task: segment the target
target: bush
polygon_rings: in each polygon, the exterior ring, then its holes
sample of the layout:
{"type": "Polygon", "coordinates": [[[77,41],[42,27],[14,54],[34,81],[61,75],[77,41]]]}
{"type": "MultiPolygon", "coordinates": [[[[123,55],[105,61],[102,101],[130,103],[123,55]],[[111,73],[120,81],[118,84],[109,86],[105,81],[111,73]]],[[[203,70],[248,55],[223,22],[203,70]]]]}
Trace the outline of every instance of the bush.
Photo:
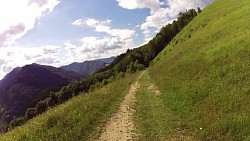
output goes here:
{"type": "Polygon", "coordinates": [[[10,122],[9,128],[12,129],[15,127],[19,126],[24,124],[26,120],[25,119],[22,115],[21,117],[16,118],[10,122]]]}
{"type": "Polygon", "coordinates": [[[46,111],[47,109],[47,104],[45,100],[41,101],[39,101],[36,106],[35,109],[37,110],[37,114],[40,114],[46,111]]]}

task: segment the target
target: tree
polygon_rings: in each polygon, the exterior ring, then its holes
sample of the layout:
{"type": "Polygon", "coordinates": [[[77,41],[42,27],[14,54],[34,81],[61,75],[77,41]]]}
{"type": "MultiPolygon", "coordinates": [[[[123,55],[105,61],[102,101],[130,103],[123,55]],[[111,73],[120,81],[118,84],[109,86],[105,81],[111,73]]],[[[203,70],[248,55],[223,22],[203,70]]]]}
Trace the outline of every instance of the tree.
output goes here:
{"type": "MultiPolygon", "coordinates": [[[[171,30],[173,33],[173,35],[176,35],[179,31],[179,26],[183,26],[184,22],[183,24],[183,20],[177,20],[180,22],[174,21],[173,22],[171,26],[171,30]]],[[[181,29],[181,28],[180,27],[180,29],[181,29]]]]}
{"type": "Polygon", "coordinates": [[[9,127],[9,128],[13,129],[13,128],[24,124],[25,123],[25,119],[22,115],[21,117],[16,118],[10,122],[9,127]]]}
{"type": "Polygon", "coordinates": [[[47,109],[47,105],[46,101],[39,101],[36,106],[35,109],[36,107],[37,113],[38,114],[45,112],[47,109]]]}
{"type": "Polygon", "coordinates": [[[58,102],[58,98],[54,92],[50,92],[50,96],[48,102],[48,106],[55,106],[58,102]]]}
{"type": "Polygon", "coordinates": [[[201,13],[201,10],[199,6],[197,11],[199,12],[197,13],[201,13]]]}
{"type": "Polygon", "coordinates": [[[35,108],[28,108],[26,111],[25,117],[29,119],[30,119],[36,116],[37,114],[37,109],[35,108]]]}

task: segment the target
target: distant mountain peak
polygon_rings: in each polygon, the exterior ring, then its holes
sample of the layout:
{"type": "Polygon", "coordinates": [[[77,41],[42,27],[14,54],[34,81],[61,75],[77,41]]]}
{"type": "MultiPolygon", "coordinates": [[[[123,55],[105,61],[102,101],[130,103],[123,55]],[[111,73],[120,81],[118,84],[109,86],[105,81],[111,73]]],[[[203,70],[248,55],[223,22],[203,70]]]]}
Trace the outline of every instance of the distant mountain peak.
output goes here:
{"type": "Polygon", "coordinates": [[[79,63],[81,62],[75,62],[65,66],[61,66],[60,68],[61,68],[68,71],[73,71],[77,73],[82,74],[90,75],[103,69],[109,64],[113,62],[116,57],[112,57],[110,58],[106,58],[94,60],[92,60],[79,63]]]}

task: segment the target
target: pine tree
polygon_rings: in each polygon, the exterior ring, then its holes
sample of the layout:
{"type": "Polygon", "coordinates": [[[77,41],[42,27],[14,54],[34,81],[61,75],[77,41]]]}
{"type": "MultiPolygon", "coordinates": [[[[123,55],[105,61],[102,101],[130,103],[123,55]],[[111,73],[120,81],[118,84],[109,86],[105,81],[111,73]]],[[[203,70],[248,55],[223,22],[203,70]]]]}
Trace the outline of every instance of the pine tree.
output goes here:
{"type": "Polygon", "coordinates": [[[201,13],[201,10],[199,6],[197,11],[199,12],[197,13],[201,13]]]}

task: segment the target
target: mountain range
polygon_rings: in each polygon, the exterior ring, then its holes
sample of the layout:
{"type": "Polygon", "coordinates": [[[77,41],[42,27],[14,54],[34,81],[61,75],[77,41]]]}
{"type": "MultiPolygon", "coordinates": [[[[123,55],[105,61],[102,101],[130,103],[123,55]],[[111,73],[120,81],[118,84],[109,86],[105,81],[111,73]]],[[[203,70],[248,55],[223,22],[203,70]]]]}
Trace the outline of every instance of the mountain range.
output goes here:
{"type": "Polygon", "coordinates": [[[0,104],[2,108],[9,112],[10,118],[24,114],[27,108],[34,105],[38,101],[39,101],[48,97],[51,91],[58,91],[61,87],[79,80],[88,76],[104,68],[116,58],[112,57],[110,58],[100,59],[98,60],[86,61],[82,63],[77,63],[75,62],[71,64],[57,68],[55,67],[36,64],[25,65],[24,67],[18,67],[14,69],[1,80],[0,81],[0,104]]]}

